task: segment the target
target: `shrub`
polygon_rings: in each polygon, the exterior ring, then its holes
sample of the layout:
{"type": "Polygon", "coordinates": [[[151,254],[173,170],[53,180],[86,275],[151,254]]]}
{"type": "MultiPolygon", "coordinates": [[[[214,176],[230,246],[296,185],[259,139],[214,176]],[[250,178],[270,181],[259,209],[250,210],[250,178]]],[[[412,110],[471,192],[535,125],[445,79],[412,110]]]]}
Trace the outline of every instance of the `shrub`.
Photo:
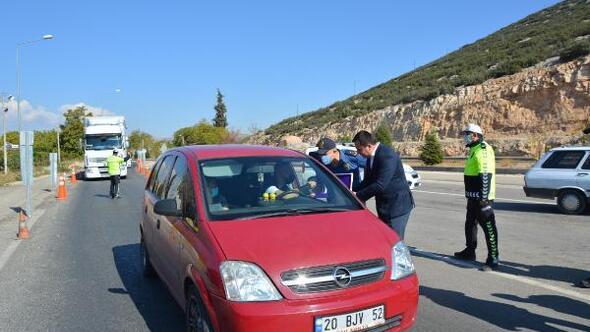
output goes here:
{"type": "Polygon", "coordinates": [[[433,130],[426,135],[425,142],[421,149],[420,158],[426,165],[433,165],[440,164],[443,159],[443,153],[441,144],[437,132],[433,130]]]}

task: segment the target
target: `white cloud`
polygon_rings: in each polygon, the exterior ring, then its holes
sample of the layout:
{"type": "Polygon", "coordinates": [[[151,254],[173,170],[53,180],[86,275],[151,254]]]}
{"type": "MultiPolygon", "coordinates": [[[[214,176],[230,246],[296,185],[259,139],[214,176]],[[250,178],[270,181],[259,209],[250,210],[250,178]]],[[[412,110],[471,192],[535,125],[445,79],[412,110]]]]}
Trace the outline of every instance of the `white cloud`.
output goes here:
{"type": "MultiPolygon", "coordinates": [[[[33,106],[28,100],[20,100],[20,107],[23,129],[46,129],[55,128],[61,121],[62,115],[58,113],[49,111],[44,107],[40,105],[33,106]]],[[[8,130],[16,129],[18,125],[18,120],[17,105],[15,100],[6,103],[8,110],[7,114],[8,126],[8,130]]]]}
{"type": "MultiPolygon", "coordinates": [[[[41,105],[33,105],[27,100],[20,100],[20,108],[22,120],[22,126],[23,130],[45,130],[52,129],[63,123],[64,119],[63,115],[67,110],[75,108],[75,107],[84,106],[94,115],[102,116],[115,115],[110,110],[85,104],[81,102],[76,104],[67,104],[60,106],[58,111],[51,112],[41,105]]],[[[5,100],[5,106],[9,109],[6,115],[7,119],[7,131],[17,130],[18,126],[18,122],[17,105],[15,100],[7,101],[5,100]]],[[[2,129],[0,125],[0,130],[2,129]]]]}
{"type": "Polygon", "coordinates": [[[101,107],[97,107],[86,104],[82,102],[80,102],[76,104],[65,104],[60,107],[60,111],[62,114],[66,112],[71,109],[73,109],[77,107],[83,106],[90,112],[95,116],[108,116],[115,115],[114,113],[107,109],[101,107]]]}

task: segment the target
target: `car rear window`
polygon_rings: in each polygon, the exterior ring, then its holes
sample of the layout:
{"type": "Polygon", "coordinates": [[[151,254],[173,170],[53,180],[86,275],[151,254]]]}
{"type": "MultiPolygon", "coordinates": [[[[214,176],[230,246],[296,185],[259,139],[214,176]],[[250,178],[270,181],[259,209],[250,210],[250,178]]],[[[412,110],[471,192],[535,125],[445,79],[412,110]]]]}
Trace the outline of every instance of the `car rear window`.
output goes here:
{"type": "Polygon", "coordinates": [[[542,168],[568,169],[575,169],[585,155],[586,151],[556,151],[551,154],[551,156],[543,163],[542,168]]]}

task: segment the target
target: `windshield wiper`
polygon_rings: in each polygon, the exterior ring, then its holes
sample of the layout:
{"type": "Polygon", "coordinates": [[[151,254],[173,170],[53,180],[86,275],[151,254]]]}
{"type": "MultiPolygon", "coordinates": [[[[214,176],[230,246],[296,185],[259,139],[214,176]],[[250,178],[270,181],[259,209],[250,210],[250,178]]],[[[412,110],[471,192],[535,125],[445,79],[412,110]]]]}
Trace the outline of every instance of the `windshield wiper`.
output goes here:
{"type": "Polygon", "coordinates": [[[260,214],[245,217],[237,218],[239,220],[248,220],[253,219],[266,218],[280,216],[290,216],[306,214],[313,213],[324,213],[337,212],[350,211],[350,209],[340,208],[329,208],[324,207],[320,208],[312,208],[290,209],[260,214]]]}

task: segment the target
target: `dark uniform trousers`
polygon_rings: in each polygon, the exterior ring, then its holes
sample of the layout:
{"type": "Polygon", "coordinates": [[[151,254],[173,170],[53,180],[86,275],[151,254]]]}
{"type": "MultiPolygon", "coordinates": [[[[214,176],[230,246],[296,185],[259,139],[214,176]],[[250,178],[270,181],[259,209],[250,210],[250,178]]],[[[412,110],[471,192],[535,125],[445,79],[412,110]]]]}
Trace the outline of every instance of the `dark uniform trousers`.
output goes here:
{"type": "Polygon", "coordinates": [[[488,249],[488,257],[497,259],[499,254],[498,249],[498,234],[495,219],[495,215],[492,206],[493,201],[490,201],[489,205],[484,206],[480,206],[480,201],[473,199],[468,199],[465,226],[466,247],[471,251],[475,252],[477,245],[477,223],[481,226],[484,231],[486,242],[488,249]]]}

